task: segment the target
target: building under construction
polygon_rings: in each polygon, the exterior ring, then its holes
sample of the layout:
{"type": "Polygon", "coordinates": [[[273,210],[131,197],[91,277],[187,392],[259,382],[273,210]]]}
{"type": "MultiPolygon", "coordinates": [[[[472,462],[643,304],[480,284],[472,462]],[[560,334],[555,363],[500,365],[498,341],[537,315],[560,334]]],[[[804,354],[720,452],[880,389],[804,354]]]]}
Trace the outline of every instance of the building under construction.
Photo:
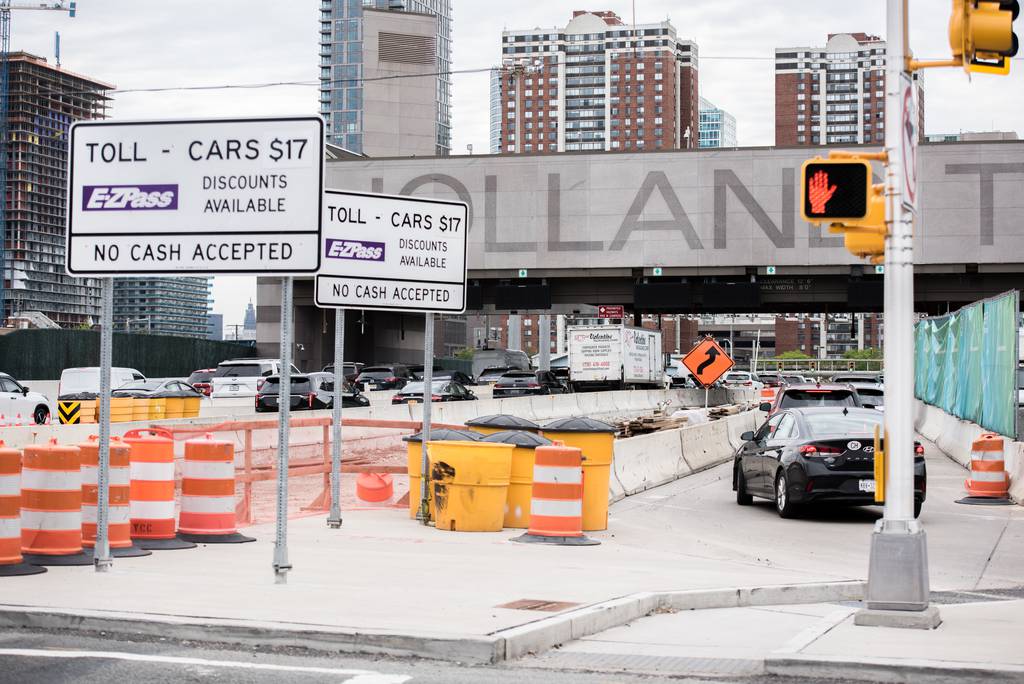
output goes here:
{"type": "Polygon", "coordinates": [[[73,121],[106,118],[113,85],[80,75],[47,63],[46,59],[23,52],[14,52],[9,57],[8,169],[6,193],[6,268],[4,272],[4,318],[12,312],[39,311],[63,327],[91,324],[98,319],[100,301],[98,280],[68,277],[65,272],[66,193],[69,127],[73,121]]]}

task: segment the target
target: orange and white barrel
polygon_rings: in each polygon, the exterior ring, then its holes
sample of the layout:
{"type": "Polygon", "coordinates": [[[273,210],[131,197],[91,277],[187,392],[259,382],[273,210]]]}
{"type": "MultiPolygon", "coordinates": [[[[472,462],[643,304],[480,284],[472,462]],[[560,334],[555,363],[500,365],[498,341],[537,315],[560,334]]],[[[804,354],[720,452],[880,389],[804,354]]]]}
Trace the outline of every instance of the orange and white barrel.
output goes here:
{"type": "MultiPolygon", "coordinates": [[[[108,540],[110,549],[129,549],[133,546],[130,535],[129,500],[130,476],[129,472],[131,447],[118,437],[111,437],[109,445],[108,525],[108,540]]],[[[81,454],[82,490],[82,530],[84,547],[93,548],[96,543],[98,511],[99,440],[97,436],[90,436],[88,441],[79,445],[81,454]]]]}
{"type": "Polygon", "coordinates": [[[527,533],[514,540],[523,542],[561,544],[566,545],[592,545],[600,543],[583,535],[583,484],[582,449],[557,444],[550,446],[540,446],[535,449],[535,453],[529,527],[527,533]]]}
{"type": "Polygon", "coordinates": [[[43,568],[24,563],[21,548],[21,522],[20,518],[22,453],[18,450],[9,448],[0,439],[0,576],[11,576],[35,574],[47,571],[43,568]]]}
{"type": "Polygon", "coordinates": [[[970,478],[965,481],[965,488],[970,496],[975,497],[1002,499],[1008,499],[1009,485],[1009,476],[1005,470],[1004,453],[1004,440],[1002,436],[991,433],[985,433],[972,443],[970,478]]]}
{"type": "Polygon", "coordinates": [[[62,446],[52,437],[47,444],[26,446],[24,450],[21,486],[21,526],[22,552],[30,563],[52,565],[91,565],[91,558],[83,553],[82,536],[82,491],[79,447],[73,446],[62,446]]]}
{"type": "Polygon", "coordinates": [[[235,513],[235,491],[234,446],[232,442],[216,440],[209,433],[204,437],[185,441],[183,461],[181,507],[178,526],[179,537],[187,541],[210,543],[233,543],[255,540],[238,534],[235,513]]]}
{"type": "Polygon", "coordinates": [[[145,549],[175,549],[196,548],[194,543],[176,539],[175,468],[173,439],[167,431],[159,428],[146,428],[125,433],[123,441],[131,446],[130,465],[130,509],[131,537],[136,546],[145,549]]]}

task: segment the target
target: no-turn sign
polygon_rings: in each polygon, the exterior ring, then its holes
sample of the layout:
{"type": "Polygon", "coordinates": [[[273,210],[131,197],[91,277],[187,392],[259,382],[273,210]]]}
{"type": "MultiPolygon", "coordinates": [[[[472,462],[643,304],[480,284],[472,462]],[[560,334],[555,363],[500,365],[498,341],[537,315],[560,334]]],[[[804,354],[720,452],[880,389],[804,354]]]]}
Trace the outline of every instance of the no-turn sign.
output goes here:
{"type": "Polygon", "coordinates": [[[207,275],[249,273],[290,275],[312,273],[318,269],[323,160],[323,121],[318,117],[123,122],[115,121],[78,122],[71,127],[65,267],[70,275],[207,275]]]}

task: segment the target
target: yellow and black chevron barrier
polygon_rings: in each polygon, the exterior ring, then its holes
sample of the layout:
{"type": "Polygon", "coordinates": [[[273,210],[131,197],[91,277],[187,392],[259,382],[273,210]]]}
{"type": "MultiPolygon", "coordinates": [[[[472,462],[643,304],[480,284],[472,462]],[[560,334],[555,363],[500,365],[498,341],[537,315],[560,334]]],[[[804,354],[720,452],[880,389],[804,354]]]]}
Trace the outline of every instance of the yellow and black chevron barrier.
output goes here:
{"type": "Polygon", "coordinates": [[[59,422],[62,424],[79,424],[81,417],[81,401],[58,401],[58,408],[59,422]]]}

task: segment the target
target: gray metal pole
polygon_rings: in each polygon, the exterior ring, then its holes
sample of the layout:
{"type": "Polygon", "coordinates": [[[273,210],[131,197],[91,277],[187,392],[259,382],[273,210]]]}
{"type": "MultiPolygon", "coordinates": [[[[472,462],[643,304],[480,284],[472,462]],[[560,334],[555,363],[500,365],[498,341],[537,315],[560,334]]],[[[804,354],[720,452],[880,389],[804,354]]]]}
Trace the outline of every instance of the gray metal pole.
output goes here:
{"type": "Polygon", "coordinates": [[[432,407],[431,392],[433,377],[432,373],[434,352],[434,315],[431,311],[425,314],[424,345],[424,367],[423,378],[424,384],[423,399],[421,440],[421,475],[420,510],[417,517],[426,525],[430,522],[429,503],[429,476],[428,441],[430,437],[431,407],[432,407]]]}
{"type": "Polygon", "coordinates": [[[101,310],[99,423],[99,452],[97,506],[97,533],[94,550],[94,563],[96,572],[106,572],[112,564],[110,553],[108,530],[109,506],[110,423],[113,307],[113,278],[101,278],[101,310]]]}
{"type": "Polygon", "coordinates": [[[510,314],[507,321],[508,341],[506,348],[510,350],[522,350],[521,325],[521,316],[517,314],[510,314]]]}
{"type": "Polygon", "coordinates": [[[328,526],[332,528],[340,528],[343,522],[340,507],[340,490],[342,443],[342,414],[343,392],[345,381],[343,360],[344,354],[344,346],[345,310],[338,308],[335,312],[334,359],[334,369],[335,373],[333,403],[332,430],[331,495],[331,506],[327,521],[328,526]]]}
{"type": "Polygon", "coordinates": [[[546,314],[539,315],[538,328],[539,369],[545,371],[550,371],[550,316],[546,314]]]}
{"type": "Polygon", "coordinates": [[[293,341],[293,278],[283,276],[281,283],[280,375],[278,402],[279,422],[277,476],[277,494],[276,537],[273,564],[276,584],[284,584],[287,580],[287,572],[292,568],[288,561],[287,544],[288,469],[289,457],[292,345],[293,341]]]}

